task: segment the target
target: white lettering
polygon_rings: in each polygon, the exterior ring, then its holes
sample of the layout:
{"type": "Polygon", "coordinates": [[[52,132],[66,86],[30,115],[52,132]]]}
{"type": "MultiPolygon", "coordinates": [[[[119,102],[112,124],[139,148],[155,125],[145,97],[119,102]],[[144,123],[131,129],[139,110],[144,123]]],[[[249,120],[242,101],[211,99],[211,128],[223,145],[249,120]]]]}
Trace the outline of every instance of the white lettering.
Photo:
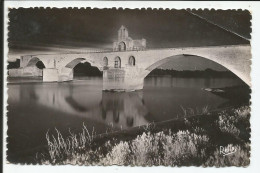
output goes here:
{"type": "Polygon", "coordinates": [[[233,144],[230,144],[226,146],[227,147],[221,146],[220,147],[219,151],[220,149],[220,154],[222,154],[224,156],[232,154],[236,152],[237,151],[237,147],[232,145],[233,144]]]}

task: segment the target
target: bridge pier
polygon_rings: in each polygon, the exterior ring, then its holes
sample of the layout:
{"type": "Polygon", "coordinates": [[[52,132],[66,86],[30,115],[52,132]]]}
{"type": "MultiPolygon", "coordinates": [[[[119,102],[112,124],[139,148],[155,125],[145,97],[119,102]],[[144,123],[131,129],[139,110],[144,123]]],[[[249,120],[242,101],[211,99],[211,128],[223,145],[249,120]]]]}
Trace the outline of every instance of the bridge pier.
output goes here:
{"type": "Polygon", "coordinates": [[[50,68],[46,68],[44,69],[43,70],[43,82],[57,82],[58,80],[58,69],[50,68]]]}
{"type": "Polygon", "coordinates": [[[103,90],[116,91],[130,91],[139,90],[143,89],[144,79],[145,75],[144,75],[146,71],[143,69],[135,67],[126,67],[124,68],[112,68],[105,70],[103,70],[103,90]]]}
{"type": "Polygon", "coordinates": [[[69,81],[73,80],[73,69],[64,67],[65,68],[59,69],[51,68],[47,68],[43,69],[43,82],[58,82],[69,81]]]}

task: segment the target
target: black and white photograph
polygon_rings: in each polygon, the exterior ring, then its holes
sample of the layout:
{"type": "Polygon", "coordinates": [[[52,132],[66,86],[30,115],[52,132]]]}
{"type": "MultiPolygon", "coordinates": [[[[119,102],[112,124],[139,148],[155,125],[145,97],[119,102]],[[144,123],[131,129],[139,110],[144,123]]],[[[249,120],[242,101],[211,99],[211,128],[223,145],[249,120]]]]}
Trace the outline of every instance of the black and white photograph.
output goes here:
{"type": "Polygon", "coordinates": [[[161,166],[240,167],[250,166],[251,150],[251,74],[251,22],[252,16],[250,10],[178,9],[162,9],[142,8],[138,9],[118,8],[45,8],[41,7],[27,8],[10,8],[8,10],[8,32],[7,85],[7,118],[6,159],[9,164],[66,165],[95,165],[108,166],[112,165],[131,166],[161,166]]]}

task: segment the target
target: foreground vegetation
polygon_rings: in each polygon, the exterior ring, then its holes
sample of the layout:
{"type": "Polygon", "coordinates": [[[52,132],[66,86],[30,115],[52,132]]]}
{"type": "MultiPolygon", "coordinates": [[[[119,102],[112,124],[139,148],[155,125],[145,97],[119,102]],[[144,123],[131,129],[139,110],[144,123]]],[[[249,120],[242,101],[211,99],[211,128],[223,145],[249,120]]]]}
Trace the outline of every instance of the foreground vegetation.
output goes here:
{"type": "Polygon", "coordinates": [[[203,111],[201,116],[187,116],[182,120],[158,124],[150,124],[143,127],[139,127],[134,133],[135,135],[128,136],[125,134],[119,135],[112,134],[112,136],[96,135],[94,130],[90,132],[84,125],[81,133],[77,134],[70,132],[70,136],[64,138],[57,129],[57,135],[46,134],[46,138],[48,143],[48,153],[38,154],[36,158],[37,162],[43,164],[68,164],[91,165],[143,165],[141,166],[158,165],[187,166],[193,165],[200,166],[247,166],[250,162],[250,109],[247,105],[236,109],[231,109],[219,112],[208,113],[207,111],[203,111]],[[235,152],[224,156],[221,152],[221,147],[228,147],[235,149],[235,152]]]}

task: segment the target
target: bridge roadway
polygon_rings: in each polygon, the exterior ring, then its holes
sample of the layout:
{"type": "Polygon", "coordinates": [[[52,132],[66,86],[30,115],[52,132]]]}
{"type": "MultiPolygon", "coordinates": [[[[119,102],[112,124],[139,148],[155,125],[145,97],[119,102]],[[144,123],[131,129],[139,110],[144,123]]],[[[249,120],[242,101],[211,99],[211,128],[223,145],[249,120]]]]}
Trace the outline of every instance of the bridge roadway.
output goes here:
{"type": "Polygon", "coordinates": [[[158,49],[138,51],[115,51],[93,52],[82,53],[62,54],[50,54],[30,55],[22,56],[20,60],[20,68],[18,69],[9,70],[9,76],[23,76],[27,75],[38,76],[43,76],[43,81],[48,82],[60,82],[73,80],[73,69],[78,63],[87,62],[96,67],[103,72],[103,90],[138,90],[143,88],[143,80],[152,70],[173,59],[179,58],[179,55],[196,56],[204,58],[215,62],[230,70],[247,84],[251,86],[250,70],[251,60],[251,49],[250,45],[224,45],[220,46],[196,47],[174,48],[158,49]],[[42,72],[36,68],[36,64],[38,61],[42,61],[45,67],[42,72]]]}

